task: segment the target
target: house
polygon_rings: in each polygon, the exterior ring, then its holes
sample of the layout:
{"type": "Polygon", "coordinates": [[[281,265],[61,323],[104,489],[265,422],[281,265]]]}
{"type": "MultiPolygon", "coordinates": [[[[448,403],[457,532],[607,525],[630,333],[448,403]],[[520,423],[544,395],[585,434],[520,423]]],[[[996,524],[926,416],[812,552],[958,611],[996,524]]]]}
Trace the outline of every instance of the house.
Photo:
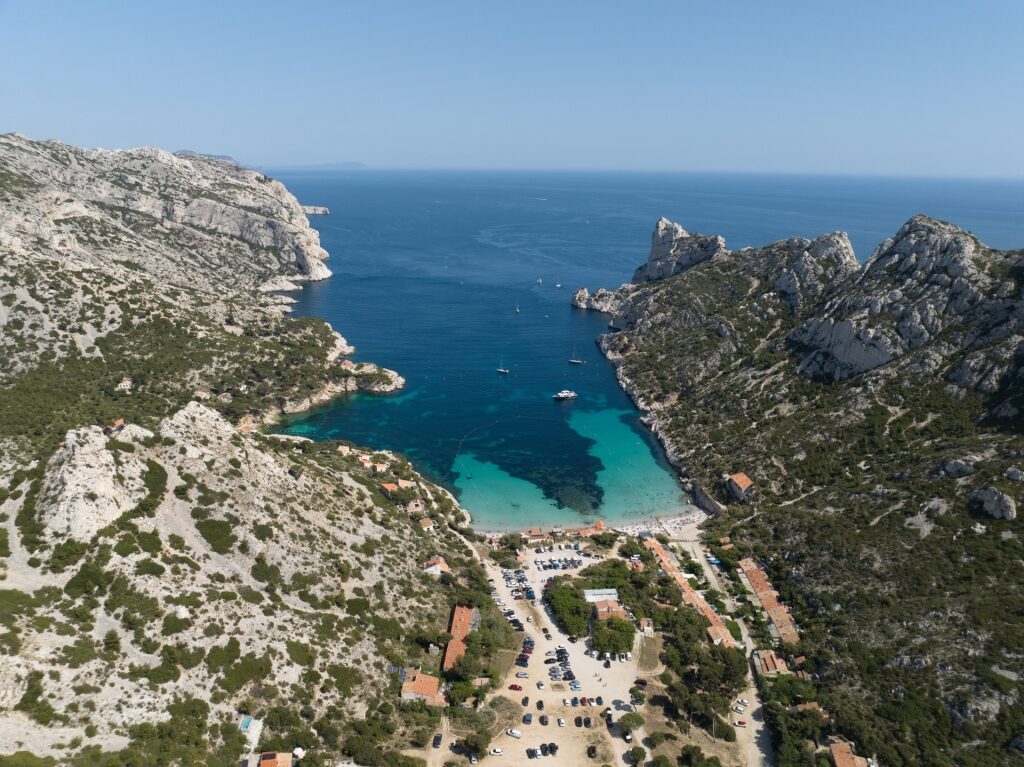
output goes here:
{"type": "Polygon", "coordinates": [[[364,469],[368,469],[372,467],[373,463],[368,457],[362,456],[358,459],[360,464],[364,469]]]}
{"type": "Polygon", "coordinates": [[[125,420],[122,418],[117,418],[112,424],[104,426],[103,429],[104,434],[109,435],[119,432],[125,425],[125,420]]]}
{"type": "Polygon", "coordinates": [[[131,378],[125,377],[115,386],[115,391],[124,393],[128,394],[132,393],[133,383],[131,378]]]}
{"type": "Polygon", "coordinates": [[[427,517],[423,517],[417,522],[423,531],[427,532],[431,532],[435,529],[435,525],[431,519],[427,517]]]}
{"type": "Polygon", "coordinates": [[[612,600],[618,603],[619,597],[617,589],[586,589],[584,592],[584,598],[587,602],[592,604],[602,600],[612,600]]]}
{"type": "Polygon", "coordinates": [[[450,572],[450,569],[445,559],[441,555],[436,555],[425,562],[422,568],[425,573],[439,577],[443,573],[450,572]]]}
{"type": "Polygon", "coordinates": [[[372,465],[374,473],[379,474],[385,473],[389,468],[387,464],[383,463],[373,463],[372,465]]]}
{"type": "Polygon", "coordinates": [[[440,678],[424,673],[417,666],[405,669],[403,682],[401,686],[400,696],[402,700],[423,701],[428,705],[439,706],[446,705],[443,697],[440,693],[440,678]]]}
{"type": "Polygon", "coordinates": [[[787,665],[784,659],[771,650],[755,650],[752,654],[752,658],[755,668],[759,674],[767,678],[773,678],[784,673],[789,673],[787,665]]]}
{"type": "Polygon", "coordinates": [[[830,744],[830,755],[835,767],[869,767],[869,760],[863,757],[856,756],[854,751],[853,744],[846,741],[841,740],[830,744]]]}
{"type": "Polygon", "coordinates": [[[340,454],[344,456],[349,456],[352,452],[352,448],[347,445],[339,445],[336,450],[340,454]]]}
{"type": "Polygon", "coordinates": [[[397,479],[397,484],[400,489],[411,489],[416,487],[416,483],[412,481],[403,479],[397,479]]]}
{"type": "Polygon", "coordinates": [[[411,514],[422,514],[425,509],[425,505],[421,499],[416,498],[411,500],[406,506],[407,512],[411,514]]]}
{"type": "Polygon", "coordinates": [[[617,618],[623,620],[629,620],[629,615],[617,600],[605,599],[594,602],[594,609],[595,617],[599,620],[607,620],[613,618],[617,618]]]}
{"type": "Polygon", "coordinates": [[[397,485],[393,483],[382,483],[379,487],[386,496],[391,497],[398,492],[399,489],[397,485]]]}
{"type": "Polygon", "coordinates": [[[522,535],[528,545],[534,545],[542,543],[546,543],[551,540],[551,535],[543,531],[543,529],[539,527],[533,527],[523,531],[522,535]]]}
{"type": "Polygon", "coordinates": [[[475,608],[464,606],[455,606],[452,611],[448,631],[452,638],[446,646],[441,668],[445,671],[450,671],[467,651],[466,638],[476,625],[478,621],[478,614],[475,608]]]}
{"type": "Polygon", "coordinates": [[[720,645],[725,643],[728,647],[733,640],[731,633],[724,625],[713,625],[708,627],[707,633],[713,645],[720,645]]]}
{"type": "Polygon", "coordinates": [[[259,757],[258,767],[292,767],[293,763],[293,757],[291,753],[285,752],[262,752],[259,757]]]}
{"type": "Polygon", "coordinates": [[[726,483],[730,496],[737,501],[743,501],[753,484],[752,480],[744,473],[740,472],[728,477],[726,483]]]}
{"type": "Polygon", "coordinates": [[[352,361],[348,359],[344,359],[341,363],[341,367],[344,369],[350,369],[354,367],[354,365],[352,361]]]}

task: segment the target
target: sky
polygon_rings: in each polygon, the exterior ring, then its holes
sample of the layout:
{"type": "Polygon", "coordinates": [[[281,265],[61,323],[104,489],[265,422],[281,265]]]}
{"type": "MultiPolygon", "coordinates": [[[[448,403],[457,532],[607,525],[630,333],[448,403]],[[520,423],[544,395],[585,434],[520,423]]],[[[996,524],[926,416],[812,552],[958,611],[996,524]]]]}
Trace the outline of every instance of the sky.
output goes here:
{"type": "Polygon", "coordinates": [[[354,161],[381,168],[569,169],[819,173],[964,177],[1024,177],[1024,5],[1020,0],[850,2],[734,0],[728,2],[563,0],[502,2],[443,0],[336,2],[29,0],[0,0],[0,129],[87,146],[114,148],[148,145],[229,155],[246,164],[274,167],[354,161]]]}

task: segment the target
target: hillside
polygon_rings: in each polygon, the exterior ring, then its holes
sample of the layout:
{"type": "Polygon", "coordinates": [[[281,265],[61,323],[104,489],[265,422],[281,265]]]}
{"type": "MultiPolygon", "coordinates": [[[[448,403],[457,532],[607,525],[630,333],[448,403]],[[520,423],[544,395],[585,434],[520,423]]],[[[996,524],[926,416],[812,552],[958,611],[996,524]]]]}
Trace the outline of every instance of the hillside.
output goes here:
{"type": "Polygon", "coordinates": [[[341,364],[354,350],[324,322],[287,317],[288,299],[272,291],[329,275],[318,239],[294,197],[279,182],[221,159],[149,149],[110,152],[0,135],[0,399],[0,754],[27,750],[49,764],[228,764],[252,747],[309,749],[304,765],[356,754],[361,763],[406,763],[395,755],[437,717],[419,703],[399,706],[397,666],[439,664],[426,650],[443,637],[451,604],[476,600],[488,590],[462,530],[465,516],[448,493],[420,478],[401,456],[260,434],[254,427],[352,389],[385,392],[403,385],[399,375],[367,363],[341,364]],[[238,730],[239,710],[264,722],[260,741],[246,744],[238,730]],[[442,553],[452,572],[437,580],[422,572],[425,560],[442,553]],[[424,504],[415,516],[403,509],[415,497],[424,504]],[[400,483],[399,493],[381,494],[382,482],[400,483]],[[417,523],[424,513],[437,524],[430,532],[417,523]]]}
{"type": "Polygon", "coordinates": [[[725,507],[707,526],[706,537],[727,567],[749,554],[763,562],[801,627],[801,644],[789,656],[807,655],[813,685],[794,700],[768,692],[782,764],[813,764],[801,718],[780,705],[815,699],[833,716],[829,728],[855,740],[862,753],[875,753],[885,765],[991,765],[1022,762],[1023,584],[1019,567],[1023,553],[1016,515],[1024,491],[1024,251],[997,252],[951,224],[917,215],[860,265],[842,232],[731,252],[721,236],[693,234],[662,218],[654,232],[650,259],[618,291],[576,292],[574,305],[610,313],[617,330],[598,341],[682,474],[725,507]],[[743,503],[730,498],[724,478],[737,472],[748,474],[754,485],[743,503]],[[730,535],[731,548],[724,550],[717,541],[730,535]]]}

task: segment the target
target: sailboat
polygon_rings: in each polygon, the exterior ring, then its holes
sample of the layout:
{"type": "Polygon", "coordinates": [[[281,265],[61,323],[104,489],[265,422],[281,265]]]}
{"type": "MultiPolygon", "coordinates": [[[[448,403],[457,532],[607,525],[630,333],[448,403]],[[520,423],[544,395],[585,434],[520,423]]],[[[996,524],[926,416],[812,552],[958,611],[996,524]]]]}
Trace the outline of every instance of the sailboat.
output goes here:
{"type": "Polygon", "coordinates": [[[496,369],[498,374],[502,375],[506,375],[510,372],[509,369],[505,368],[503,364],[503,358],[501,358],[499,363],[499,367],[496,369]]]}
{"type": "Polygon", "coordinates": [[[569,360],[569,364],[578,365],[584,364],[583,360],[576,357],[575,346],[573,343],[572,357],[569,360]]]}
{"type": "Polygon", "coordinates": [[[515,311],[516,315],[520,313],[520,308],[519,303],[517,300],[515,311]]]}

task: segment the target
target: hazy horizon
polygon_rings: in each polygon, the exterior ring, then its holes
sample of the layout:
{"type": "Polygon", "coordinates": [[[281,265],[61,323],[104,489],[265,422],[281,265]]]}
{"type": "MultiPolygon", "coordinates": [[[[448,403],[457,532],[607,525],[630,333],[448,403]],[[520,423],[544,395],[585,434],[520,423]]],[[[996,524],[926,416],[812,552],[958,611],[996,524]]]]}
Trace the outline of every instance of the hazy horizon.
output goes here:
{"type": "Polygon", "coordinates": [[[8,60],[20,63],[0,70],[1,130],[85,146],[124,148],[142,145],[231,156],[244,165],[273,168],[357,162],[375,169],[672,172],[1004,179],[1024,179],[1024,102],[1014,96],[1024,78],[1024,63],[1017,54],[1024,39],[1024,5],[1004,0],[969,7],[953,2],[864,3],[847,8],[798,0],[784,9],[744,3],[729,10],[656,1],[637,9],[610,2],[484,6],[462,0],[431,7],[405,1],[368,8],[313,1],[291,11],[273,2],[207,5],[191,0],[169,6],[114,2],[45,4],[0,0],[8,60]]]}

